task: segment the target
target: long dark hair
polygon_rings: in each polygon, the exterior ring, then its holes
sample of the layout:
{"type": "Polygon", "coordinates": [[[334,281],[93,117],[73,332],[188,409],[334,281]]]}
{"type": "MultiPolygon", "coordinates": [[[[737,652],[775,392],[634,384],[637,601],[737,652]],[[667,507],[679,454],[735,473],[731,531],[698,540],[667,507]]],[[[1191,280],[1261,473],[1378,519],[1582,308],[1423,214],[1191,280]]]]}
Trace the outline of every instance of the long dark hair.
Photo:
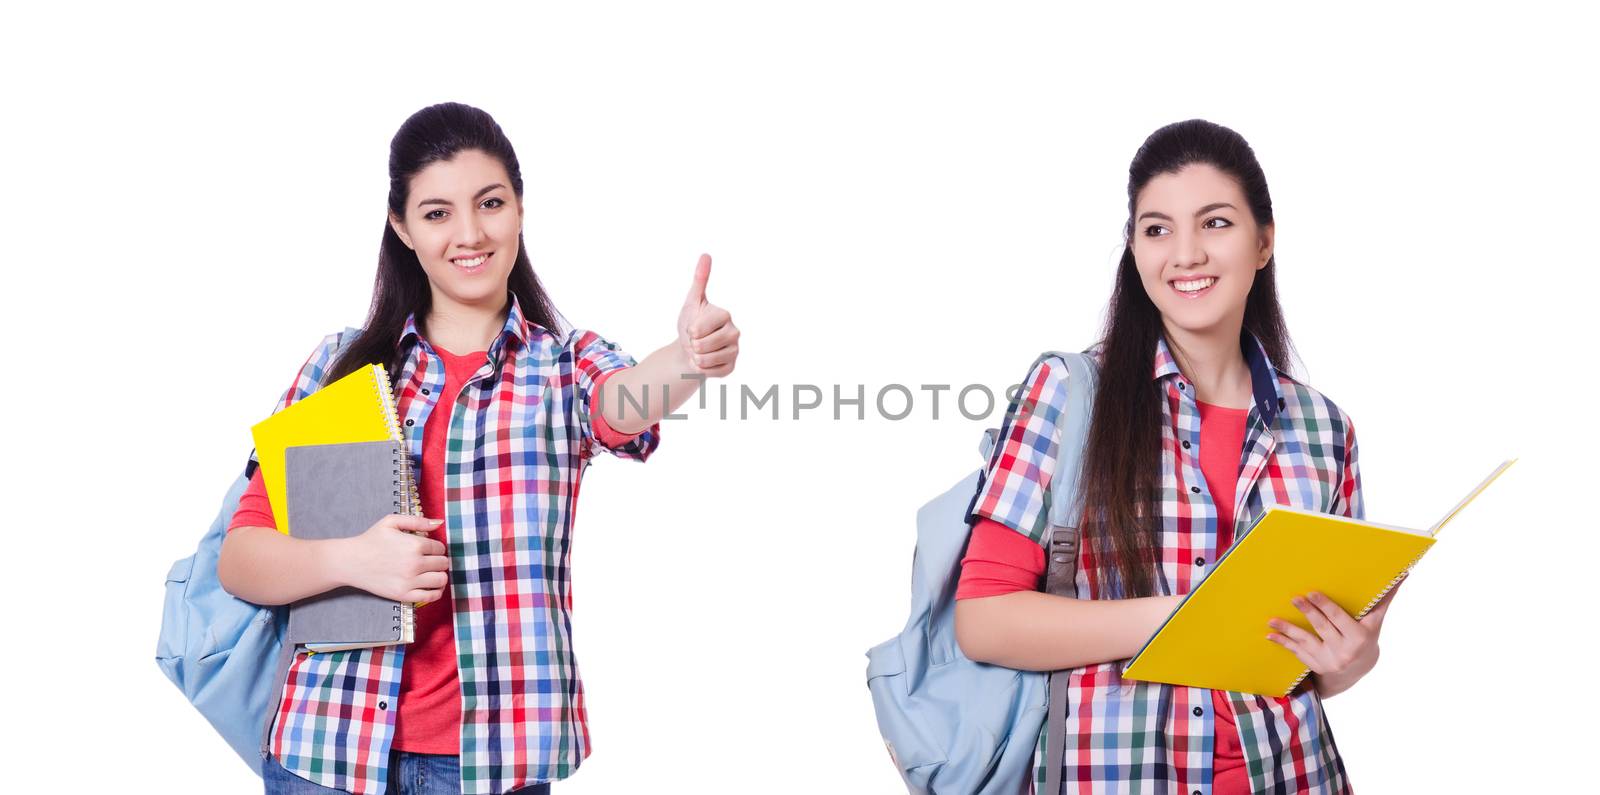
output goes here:
{"type": "MultiPolygon", "coordinates": [[[[451,160],[463,150],[477,150],[500,161],[519,200],[523,194],[523,181],[515,151],[498,124],[484,110],[458,103],[439,103],[416,112],[403,123],[390,143],[388,211],[404,219],[411,178],[432,163],[451,160]]],[[[392,379],[397,380],[402,363],[398,343],[408,315],[415,313],[420,324],[431,308],[431,287],[414,251],[406,246],[385,218],[373,293],[363,332],[356,341],[343,349],[324,382],[329,383],[370,363],[385,363],[392,379]]],[[[517,256],[508,279],[508,288],[516,297],[525,319],[559,334],[556,313],[531,266],[524,241],[519,232],[517,256]]]]}
{"type": "MultiPolygon", "coordinates": [[[[1238,181],[1257,226],[1273,224],[1273,211],[1266,179],[1251,147],[1236,131],[1196,118],[1168,125],[1148,136],[1130,164],[1128,188],[1129,215],[1124,231],[1125,244],[1102,335],[1103,356],[1082,474],[1083,505],[1089,506],[1082,540],[1094,563],[1089,574],[1111,588],[1112,597],[1154,596],[1161,527],[1161,429],[1163,392],[1152,378],[1157,341],[1164,333],[1160,313],[1148,294],[1137,271],[1132,246],[1135,205],[1140,191],[1156,176],[1174,173],[1191,164],[1208,164],[1238,181]]],[[[1258,337],[1275,368],[1290,373],[1290,340],[1277,297],[1274,258],[1256,273],[1246,301],[1242,328],[1258,337]]]]}

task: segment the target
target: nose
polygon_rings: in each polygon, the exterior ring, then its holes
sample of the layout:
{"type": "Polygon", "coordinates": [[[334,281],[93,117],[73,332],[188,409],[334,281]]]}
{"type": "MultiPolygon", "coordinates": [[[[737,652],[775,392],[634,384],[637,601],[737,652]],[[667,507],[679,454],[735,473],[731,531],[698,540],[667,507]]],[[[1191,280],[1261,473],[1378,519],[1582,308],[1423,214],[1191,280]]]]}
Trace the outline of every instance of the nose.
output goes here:
{"type": "Polygon", "coordinates": [[[482,222],[476,213],[462,213],[457,216],[459,220],[456,232],[457,242],[460,247],[470,250],[477,248],[484,241],[486,236],[482,222]]]}
{"type": "Polygon", "coordinates": [[[1174,234],[1174,245],[1172,250],[1173,264],[1180,268],[1189,268],[1203,265],[1207,260],[1199,235],[1191,231],[1178,230],[1174,234]]]}

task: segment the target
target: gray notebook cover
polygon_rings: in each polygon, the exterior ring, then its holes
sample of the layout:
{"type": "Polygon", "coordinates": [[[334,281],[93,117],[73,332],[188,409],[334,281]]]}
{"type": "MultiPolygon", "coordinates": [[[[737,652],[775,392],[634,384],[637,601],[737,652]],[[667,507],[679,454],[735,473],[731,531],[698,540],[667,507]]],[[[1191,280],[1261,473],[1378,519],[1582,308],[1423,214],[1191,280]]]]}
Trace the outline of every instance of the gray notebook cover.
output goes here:
{"type": "MultiPolygon", "coordinates": [[[[358,536],[385,515],[401,512],[405,503],[400,484],[403,450],[398,442],[384,441],[290,447],[286,448],[285,473],[289,527],[296,538],[325,539],[358,536]]],[[[286,642],[379,645],[403,642],[410,606],[347,585],[291,604],[286,642]]]]}

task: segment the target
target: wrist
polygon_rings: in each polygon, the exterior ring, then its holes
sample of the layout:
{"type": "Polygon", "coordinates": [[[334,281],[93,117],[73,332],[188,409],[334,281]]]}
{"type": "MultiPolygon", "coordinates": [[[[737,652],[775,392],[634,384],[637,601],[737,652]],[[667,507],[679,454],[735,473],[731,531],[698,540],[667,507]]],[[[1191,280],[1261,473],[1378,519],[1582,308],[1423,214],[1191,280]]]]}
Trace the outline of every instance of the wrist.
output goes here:
{"type": "Polygon", "coordinates": [[[698,375],[698,370],[693,363],[692,342],[686,336],[680,337],[680,343],[673,347],[673,358],[672,363],[673,367],[680,376],[687,375],[698,375]]]}
{"type": "Polygon", "coordinates": [[[355,585],[349,565],[350,556],[348,547],[355,538],[335,538],[312,541],[314,553],[313,557],[314,565],[320,579],[331,588],[355,585]]]}
{"type": "Polygon", "coordinates": [[[1332,686],[1328,679],[1321,674],[1316,672],[1312,672],[1309,677],[1314,690],[1318,693],[1319,697],[1324,699],[1332,697],[1337,692],[1332,686]]]}
{"type": "Polygon", "coordinates": [[[1354,684],[1354,678],[1335,674],[1326,675],[1313,672],[1311,678],[1314,686],[1321,698],[1330,698],[1347,690],[1354,684]]]}
{"type": "Polygon", "coordinates": [[[1159,598],[1152,600],[1154,617],[1157,628],[1169,618],[1183,602],[1185,597],[1174,595],[1159,598]]]}

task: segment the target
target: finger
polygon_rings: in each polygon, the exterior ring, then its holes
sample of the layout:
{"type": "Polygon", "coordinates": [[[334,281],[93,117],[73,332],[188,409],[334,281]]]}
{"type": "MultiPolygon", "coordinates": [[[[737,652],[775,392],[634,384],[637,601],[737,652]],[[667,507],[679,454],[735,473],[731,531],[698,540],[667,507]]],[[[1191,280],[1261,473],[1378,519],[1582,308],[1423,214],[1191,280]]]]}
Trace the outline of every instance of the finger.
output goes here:
{"type": "Polygon", "coordinates": [[[423,557],[419,571],[448,571],[450,568],[448,556],[442,555],[429,555],[423,557]]]}
{"type": "Polygon", "coordinates": [[[1333,623],[1318,604],[1304,597],[1296,597],[1290,601],[1306,617],[1312,628],[1323,641],[1336,641],[1341,639],[1343,634],[1333,623]]]}
{"type": "Polygon", "coordinates": [[[696,305],[705,303],[705,291],[711,268],[711,258],[709,254],[702,254],[698,260],[692,284],[685,301],[686,305],[696,305]]]}
{"type": "Polygon", "coordinates": [[[1315,634],[1288,621],[1282,619],[1274,618],[1268,622],[1269,628],[1299,645],[1309,647],[1321,644],[1323,640],[1315,634]]]}
{"type": "Polygon", "coordinates": [[[691,340],[695,340],[713,333],[723,327],[731,324],[731,315],[727,310],[713,305],[707,304],[702,306],[698,315],[692,320],[687,329],[691,340]]]}
{"type": "Polygon", "coordinates": [[[1361,630],[1358,622],[1343,608],[1324,594],[1314,591],[1307,595],[1308,600],[1318,607],[1341,635],[1346,636],[1358,635],[1361,630]]]}
{"type": "Polygon", "coordinates": [[[691,358],[696,367],[703,371],[708,368],[734,364],[738,354],[738,345],[733,345],[715,352],[703,354],[696,354],[691,358]]]}
{"type": "Polygon", "coordinates": [[[400,601],[405,601],[422,604],[432,603],[442,597],[442,589],[433,590],[417,589],[408,592],[406,598],[400,601]]]}
{"type": "Polygon", "coordinates": [[[446,556],[447,550],[445,544],[431,537],[424,538],[425,543],[422,549],[424,555],[429,556],[446,556]]]}
{"type": "Polygon", "coordinates": [[[708,377],[724,377],[732,373],[735,365],[730,363],[726,365],[703,369],[699,373],[708,377]]]}
{"type": "Polygon", "coordinates": [[[708,334],[694,339],[691,344],[692,350],[696,353],[707,353],[719,350],[733,344],[739,339],[740,331],[730,322],[719,327],[708,334]]]}
{"type": "Polygon", "coordinates": [[[440,519],[430,519],[425,517],[396,514],[390,514],[381,521],[394,528],[405,531],[419,532],[429,532],[438,527],[444,521],[440,519]]]}
{"type": "Polygon", "coordinates": [[[1275,627],[1276,631],[1269,633],[1268,637],[1291,651],[1304,664],[1315,671],[1320,672],[1333,669],[1329,657],[1329,648],[1325,642],[1313,633],[1282,619],[1274,619],[1268,623],[1275,627]]]}
{"type": "Polygon", "coordinates": [[[425,590],[438,590],[444,588],[448,583],[448,575],[441,571],[425,571],[418,575],[416,583],[419,588],[425,590]]]}
{"type": "Polygon", "coordinates": [[[1304,649],[1302,645],[1278,633],[1269,633],[1266,638],[1276,643],[1292,653],[1301,663],[1314,670],[1318,669],[1318,664],[1314,661],[1309,653],[1304,649]]]}

